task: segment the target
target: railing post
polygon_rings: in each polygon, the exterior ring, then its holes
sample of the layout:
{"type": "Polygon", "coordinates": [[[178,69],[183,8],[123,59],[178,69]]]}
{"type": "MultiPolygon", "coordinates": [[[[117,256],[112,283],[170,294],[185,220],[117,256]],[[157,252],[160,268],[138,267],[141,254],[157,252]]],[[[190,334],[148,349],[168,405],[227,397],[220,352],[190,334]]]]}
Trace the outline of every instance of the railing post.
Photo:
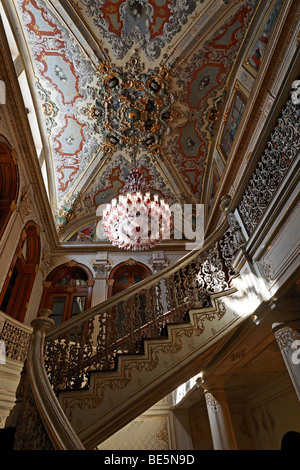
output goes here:
{"type": "Polygon", "coordinates": [[[45,332],[50,329],[54,325],[54,321],[50,318],[50,316],[52,312],[50,309],[45,309],[45,308],[39,310],[39,316],[35,318],[31,321],[31,326],[33,327],[33,331],[35,334],[40,331],[40,335],[44,337],[45,336],[45,332]]]}
{"type": "Polygon", "coordinates": [[[28,376],[35,403],[44,426],[55,450],[84,450],[84,447],[69,422],[62,409],[52,388],[45,369],[44,358],[44,344],[46,331],[54,325],[54,321],[50,318],[51,310],[42,308],[39,312],[39,316],[32,320],[31,324],[33,328],[28,354],[27,362],[28,368],[28,376]]]}

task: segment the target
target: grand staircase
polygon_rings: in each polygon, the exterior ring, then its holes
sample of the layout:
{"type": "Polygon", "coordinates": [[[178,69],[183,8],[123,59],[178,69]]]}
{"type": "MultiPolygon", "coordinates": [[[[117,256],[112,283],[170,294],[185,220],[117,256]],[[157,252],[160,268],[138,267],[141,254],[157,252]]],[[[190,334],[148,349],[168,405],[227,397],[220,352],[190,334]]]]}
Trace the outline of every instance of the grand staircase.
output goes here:
{"type": "Polygon", "coordinates": [[[14,449],[42,449],[77,450],[92,449],[201,370],[233,332],[249,314],[249,305],[248,293],[241,287],[239,273],[232,268],[232,258],[241,246],[240,231],[225,220],[200,248],[192,251],[172,265],[64,323],[55,327],[51,317],[51,311],[42,310],[32,324],[33,330],[27,358],[17,392],[16,404],[8,420],[8,425],[15,428],[14,449]]]}

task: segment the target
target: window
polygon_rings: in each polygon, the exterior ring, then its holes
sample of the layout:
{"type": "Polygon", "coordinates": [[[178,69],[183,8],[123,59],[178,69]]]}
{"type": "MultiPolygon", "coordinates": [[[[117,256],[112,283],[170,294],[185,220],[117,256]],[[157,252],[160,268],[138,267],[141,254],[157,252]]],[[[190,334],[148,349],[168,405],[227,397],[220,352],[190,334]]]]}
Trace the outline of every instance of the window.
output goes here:
{"type": "Polygon", "coordinates": [[[18,57],[19,53],[17,45],[13,33],[1,2],[0,3],[0,13],[4,28],[9,46],[13,61],[18,57]]]}
{"type": "MultiPolygon", "coordinates": [[[[113,279],[113,285],[109,287],[108,298],[124,290],[141,281],[151,275],[151,272],[149,268],[142,264],[137,262],[133,262],[132,264],[126,264],[126,263],[119,265],[113,269],[110,275],[110,279],[113,279]]],[[[146,295],[142,290],[139,294],[139,315],[140,315],[142,324],[146,323],[145,313],[146,301],[146,295]]],[[[124,318],[123,304],[121,301],[118,306],[117,330],[120,338],[122,335],[122,325],[124,318]]]]}
{"type": "Polygon", "coordinates": [[[36,274],[40,256],[40,242],[37,225],[33,222],[29,222],[23,230],[7,277],[0,295],[0,309],[7,314],[23,323],[26,312],[36,274]]]}
{"type": "Polygon", "coordinates": [[[241,91],[237,87],[234,93],[232,99],[224,125],[220,142],[220,149],[223,156],[226,160],[228,158],[241,120],[246,106],[247,99],[241,91]]]}
{"type": "Polygon", "coordinates": [[[19,182],[17,167],[12,156],[12,152],[8,143],[5,138],[0,136],[0,239],[3,234],[12,213],[14,209],[14,205],[17,199],[19,182]]]}
{"type": "Polygon", "coordinates": [[[90,308],[91,301],[92,287],[93,282],[91,273],[87,268],[80,265],[75,266],[63,265],[52,271],[45,282],[45,286],[41,302],[41,308],[47,308],[52,310],[51,318],[53,319],[56,326],[60,324],[90,308]]]}

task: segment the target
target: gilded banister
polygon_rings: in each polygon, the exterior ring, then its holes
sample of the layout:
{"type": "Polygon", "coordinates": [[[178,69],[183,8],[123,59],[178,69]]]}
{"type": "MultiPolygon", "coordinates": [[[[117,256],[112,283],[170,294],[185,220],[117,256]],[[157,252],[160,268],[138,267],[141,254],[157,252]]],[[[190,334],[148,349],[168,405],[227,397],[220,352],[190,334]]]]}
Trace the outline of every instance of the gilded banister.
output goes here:
{"type": "Polygon", "coordinates": [[[108,310],[118,305],[119,302],[127,300],[134,295],[139,293],[141,290],[150,288],[155,284],[175,273],[186,266],[198,257],[203,252],[209,248],[224,235],[229,226],[228,221],[224,220],[220,225],[205,241],[192,251],[175,262],[171,265],[163,269],[157,273],[132,286],[97,305],[59,325],[50,330],[46,334],[46,340],[53,340],[70,330],[72,328],[87,321],[97,315],[104,313],[108,310]]]}
{"type": "Polygon", "coordinates": [[[27,370],[29,382],[36,406],[49,438],[55,450],[84,450],[84,447],[70,424],[61,407],[51,386],[45,369],[44,358],[44,343],[46,331],[53,326],[54,322],[49,317],[51,311],[43,308],[39,313],[39,317],[35,318],[31,323],[33,330],[28,352],[27,365],[27,370]]]}
{"type": "MultiPolygon", "coordinates": [[[[164,335],[164,328],[169,322],[170,311],[165,313],[161,301],[160,282],[168,280],[177,289],[182,289],[178,294],[184,306],[183,310],[177,298],[167,306],[176,313],[171,321],[184,321],[186,311],[198,302],[189,281],[188,276],[199,274],[199,282],[196,286],[196,291],[205,292],[203,272],[197,270],[201,265],[202,269],[210,256],[217,267],[219,261],[220,247],[219,241],[231,229],[226,218],[215,232],[210,235],[203,244],[163,270],[58,326],[53,327],[54,323],[49,317],[51,311],[44,309],[39,312],[39,316],[32,321],[33,331],[28,353],[28,375],[35,403],[44,426],[54,449],[83,450],[84,448],[65,415],[55,393],[68,387],[77,389],[88,386],[88,376],[91,371],[112,368],[116,352],[135,352],[136,345],[149,333],[155,335],[164,335]],[[124,311],[127,315],[129,332],[122,331],[122,338],[117,334],[115,321],[119,301],[123,302],[124,311]],[[137,315],[140,309],[140,301],[139,294],[143,291],[148,302],[145,310],[146,324],[141,327],[137,315]],[[96,346],[92,338],[95,318],[101,319],[96,346]],[[188,292],[192,294],[187,302],[185,296],[188,292]]],[[[222,277],[214,279],[214,271],[208,274],[208,282],[213,293],[217,282],[220,290],[228,290],[228,285],[222,277]]],[[[223,267],[225,260],[221,260],[223,267]]]]}
{"type": "Polygon", "coordinates": [[[190,322],[189,309],[207,307],[211,304],[210,298],[212,294],[229,291],[232,276],[236,274],[230,267],[229,251],[220,242],[224,237],[224,243],[230,228],[225,220],[218,229],[197,249],[189,253],[170,266],[127,289],[46,333],[45,354],[45,363],[48,376],[55,391],[70,389],[80,389],[88,387],[91,372],[102,370],[113,370],[117,368],[119,354],[143,354],[144,339],[164,337],[168,332],[167,324],[190,322]],[[97,330],[97,337],[93,334],[97,330]]]}

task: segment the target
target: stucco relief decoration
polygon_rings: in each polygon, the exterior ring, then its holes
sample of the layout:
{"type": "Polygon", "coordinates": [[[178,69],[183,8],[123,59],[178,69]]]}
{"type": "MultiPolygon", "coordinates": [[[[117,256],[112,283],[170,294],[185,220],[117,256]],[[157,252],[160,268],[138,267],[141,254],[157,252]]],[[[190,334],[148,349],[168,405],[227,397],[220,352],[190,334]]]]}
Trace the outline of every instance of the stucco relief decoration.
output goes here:
{"type": "Polygon", "coordinates": [[[118,59],[122,59],[129,50],[137,43],[144,51],[149,60],[154,60],[160,56],[162,48],[171,41],[173,37],[188,20],[188,15],[193,12],[197,4],[197,0],[169,0],[162,2],[158,0],[117,0],[113,2],[104,0],[80,0],[81,4],[85,7],[87,15],[93,20],[93,25],[97,27],[100,36],[107,40],[110,45],[114,56],[118,59]]]}
{"type": "Polygon", "coordinates": [[[86,113],[96,122],[96,129],[103,137],[103,144],[102,149],[106,155],[115,150],[133,147],[135,141],[139,147],[159,156],[160,137],[170,132],[169,126],[171,122],[182,116],[181,112],[172,106],[172,96],[169,92],[169,71],[167,67],[162,66],[144,73],[144,67],[135,53],[126,64],[125,68],[118,68],[106,63],[101,63],[98,69],[99,75],[99,88],[94,105],[86,113]]]}
{"type": "MultiPolygon", "coordinates": [[[[249,234],[253,233],[284,177],[298,154],[300,146],[300,107],[295,105],[290,98],[284,107],[275,127],[268,141],[265,149],[250,180],[247,188],[238,207],[239,212],[243,222],[249,234]]],[[[266,275],[270,277],[270,267],[269,265],[266,275]]]]}
{"type": "Polygon", "coordinates": [[[275,337],[277,341],[281,351],[284,355],[287,359],[290,355],[292,350],[292,344],[297,340],[299,340],[300,336],[300,332],[293,329],[289,327],[283,327],[283,328],[275,332],[275,337]]]}
{"type": "Polygon", "coordinates": [[[31,214],[32,210],[32,191],[29,191],[28,188],[24,190],[22,195],[20,199],[20,202],[18,210],[23,220],[29,215],[31,214]]]}

